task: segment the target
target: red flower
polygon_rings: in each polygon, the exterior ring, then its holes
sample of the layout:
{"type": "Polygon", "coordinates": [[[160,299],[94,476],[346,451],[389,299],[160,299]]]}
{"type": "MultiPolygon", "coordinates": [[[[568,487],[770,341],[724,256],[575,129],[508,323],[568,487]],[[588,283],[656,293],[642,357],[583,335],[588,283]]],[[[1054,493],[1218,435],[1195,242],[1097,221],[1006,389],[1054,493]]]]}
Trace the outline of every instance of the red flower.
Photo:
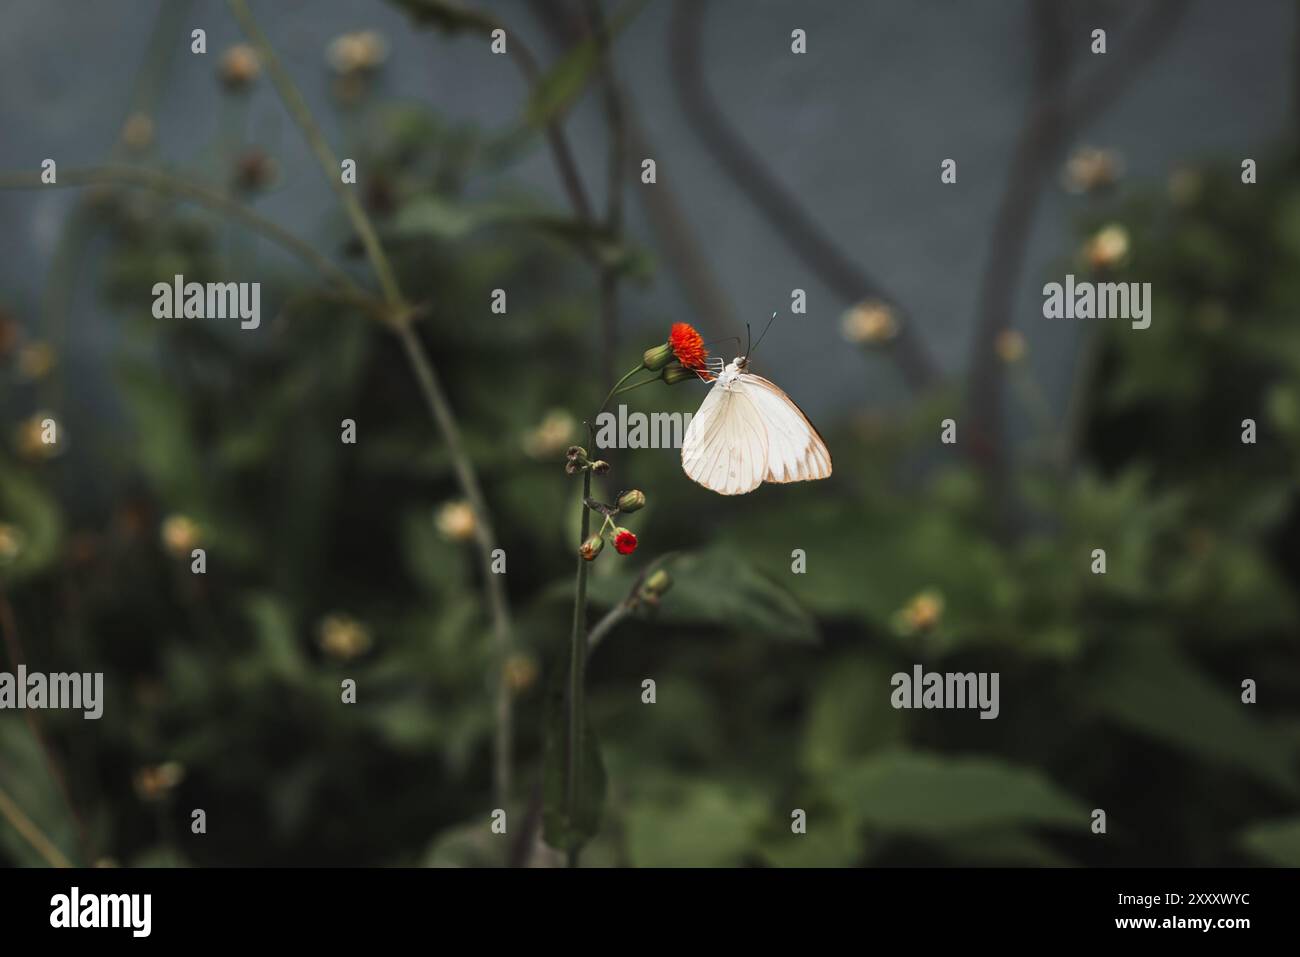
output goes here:
{"type": "Polygon", "coordinates": [[[670,329],[669,344],[674,354],[683,367],[694,369],[702,368],[708,355],[708,351],[700,335],[693,327],[686,323],[679,322],[674,324],[670,329]]]}
{"type": "Polygon", "coordinates": [[[614,545],[619,554],[625,555],[630,554],[636,549],[638,542],[637,538],[634,533],[624,528],[616,528],[616,534],[614,540],[614,545]]]}

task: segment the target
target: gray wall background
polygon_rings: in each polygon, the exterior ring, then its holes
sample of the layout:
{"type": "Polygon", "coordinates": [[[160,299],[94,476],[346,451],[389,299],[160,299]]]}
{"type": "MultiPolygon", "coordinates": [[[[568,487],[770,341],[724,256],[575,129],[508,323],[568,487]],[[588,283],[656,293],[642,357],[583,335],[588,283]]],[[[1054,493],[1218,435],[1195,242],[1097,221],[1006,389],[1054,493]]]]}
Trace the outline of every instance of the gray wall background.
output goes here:
{"type": "MultiPolygon", "coordinates": [[[[832,237],[909,308],[946,370],[959,373],[967,359],[976,296],[1006,169],[1030,92],[1032,63],[1026,2],[712,0],[704,39],[708,84],[736,127],[832,237]],[[959,160],[959,184],[941,186],[937,171],[944,156],[959,160]],[[794,26],[808,31],[809,54],[791,55],[788,38],[794,26]]],[[[738,316],[757,322],[788,306],[792,287],[808,289],[810,312],[798,328],[774,331],[762,367],[810,410],[825,415],[846,402],[890,402],[903,394],[888,360],[863,356],[840,338],[839,317],[846,305],[807,272],[691,132],[677,104],[669,75],[670,5],[656,0],[617,41],[617,69],[655,148],[660,179],[676,191],[738,316]]],[[[1296,9],[1284,0],[1198,0],[1169,43],[1112,108],[1073,139],[1121,151],[1128,179],[1161,182],[1177,164],[1201,158],[1259,156],[1264,147],[1292,133],[1291,81],[1296,9]]],[[[160,1],[4,0],[0,5],[0,168],[35,170],[47,155],[70,167],[101,162],[118,136],[160,1]]],[[[253,8],[329,133],[338,136],[324,52],[330,40],[346,30],[378,28],[391,44],[383,95],[425,102],[449,117],[501,128],[519,116],[526,91],[514,65],[489,53],[481,39],[412,31],[401,13],[380,0],[259,0],[253,8]]],[[[222,95],[214,77],[221,50],[242,38],[223,2],[196,0],[177,39],[177,59],[156,116],[160,155],[168,162],[202,165],[218,130],[222,95]],[[189,53],[190,26],[208,30],[208,56],[189,53]]],[[[1042,321],[1040,288],[1049,267],[1074,247],[1067,228],[1084,200],[1053,187],[1042,204],[1011,323],[1026,333],[1035,371],[1056,403],[1063,403],[1082,327],[1042,321]]],[[[41,292],[61,226],[76,198],[71,190],[0,192],[0,295],[35,328],[41,292]]],[[[329,188],[266,81],[253,94],[250,129],[280,160],[283,184],[258,207],[299,234],[311,235],[331,201],[329,188]]],[[[105,355],[115,343],[114,318],[96,306],[93,276],[84,275],[74,300],[67,360],[85,402],[108,403],[105,355]]],[[[708,330],[709,317],[694,316],[666,267],[652,286],[625,295],[624,338],[655,340],[667,319],[687,319],[708,330]]],[[[567,123],[590,193],[602,196],[606,156],[599,102],[588,93],[567,123]]],[[[1107,27],[1114,53],[1129,4],[1071,4],[1071,22],[1080,24],[1075,71],[1105,68],[1087,49],[1091,26],[1107,27]]],[[[483,2],[550,63],[556,55],[524,2],[483,2]]],[[[540,146],[515,174],[565,205],[550,155],[540,146]]],[[[652,236],[634,197],[629,199],[630,232],[653,249],[652,236]]]]}

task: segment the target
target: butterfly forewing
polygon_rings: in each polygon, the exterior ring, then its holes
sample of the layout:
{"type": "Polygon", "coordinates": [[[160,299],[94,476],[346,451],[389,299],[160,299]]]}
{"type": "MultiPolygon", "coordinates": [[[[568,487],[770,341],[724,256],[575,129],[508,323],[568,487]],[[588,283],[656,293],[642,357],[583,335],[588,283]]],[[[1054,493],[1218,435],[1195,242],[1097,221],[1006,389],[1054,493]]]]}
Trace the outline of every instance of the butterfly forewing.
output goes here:
{"type": "Polygon", "coordinates": [[[765,479],[767,456],[767,438],[765,426],[752,401],[741,392],[713,387],[688,427],[682,446],[682,464],[688,477],[707,488],[724,495],[742,494],[753,490],[765,479]]]}

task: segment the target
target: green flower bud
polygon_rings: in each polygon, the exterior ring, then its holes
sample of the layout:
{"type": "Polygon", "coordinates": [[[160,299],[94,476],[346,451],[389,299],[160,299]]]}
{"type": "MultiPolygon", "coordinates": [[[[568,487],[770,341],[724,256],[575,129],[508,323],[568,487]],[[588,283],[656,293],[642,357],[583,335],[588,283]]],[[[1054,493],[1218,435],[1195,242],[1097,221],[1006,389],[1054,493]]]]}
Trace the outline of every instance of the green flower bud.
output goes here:
{"type": "Polygon", "coordinates": [[[617,506],[620,511],[625,512],[634,512],[645,506],[646,498],[643,492],[635,489],[622,492],[617,500],[617,506]]]}
{"type": "Polygon", "coordinates": [[[661,345],[645,351],[643,355],[643,368],[654,371],[661,369],[674,359],[674,354],[670,343],[666,342],[661,345]]]}
{"type": "Polygon", "coordinates": [[[593,561],[604,547],[604,538],[600,535],[594,535],[584,542],[580,547],[580,554],[582,558],[588,561],[593,561]]]}
{"type": "Polygon", "coordinates": [[[611,467],[609,463],[603,460],[596,460],[589,465],[594,473],[600,475],[608,473],[611,467]]]}
{"type": "Polygon", "coordinates": [[[663,381],[667,384],[671,385],[698,377],[694,370],[688,369],[680,365],[672,365],[665,368],[661,374],[663,381]]]}
{"type": "Polygon", "coordinates": [[[643,594],[649,597],[660,597],[671,588],[673,583],[670,575],[666,570],[661,568],[652,573],[645,581],[643,585],[643,594]]]}

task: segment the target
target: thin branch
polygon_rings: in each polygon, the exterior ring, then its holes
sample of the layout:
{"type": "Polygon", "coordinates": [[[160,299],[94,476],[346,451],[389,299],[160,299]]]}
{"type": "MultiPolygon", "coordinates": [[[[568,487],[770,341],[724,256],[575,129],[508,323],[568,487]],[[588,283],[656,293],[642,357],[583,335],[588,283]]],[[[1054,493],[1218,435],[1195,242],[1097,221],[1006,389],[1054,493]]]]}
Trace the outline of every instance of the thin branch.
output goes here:
{"type": "Polygon", "coordinates": [[[622,602],[609,610],[591,629],[587,639],[587,648],[589,657],[605,637],[618,625],[632,613],[632,607],[622,602]]]}
{"type": "MultiPolygon", "coordinates": [[[[73,799],[64,768],[56,752],[46,736],[34,709],[27,709],[25,713],[28,726],[43,755],[48,772],[54,782],[66,809],[77,829],[78,838],[83,856],[88,860],[93,858],[88,830],[84,818],[79,812],[73,799]]],[[[26,663],[26,657],[19,637],[13,609],[4,591],[0,589],[0,630],[10,663],[16,673],[19,666],[26,663]]]]}
{"type": "MultiPolygon", "coordinates": [[[[627,131],[620,90],[610,59],[610,36],[599,0],[587,0],[587,11],[598,46],[601,83],[609,137],[609,153],[607,173],[607,201],[605,224],[607,232],[617,240],[621,238],[623,219],[623,175],[627,160],[627,131]]],[[[602,270],[601,283],[602,372],[605,382],[613,378],[618,323],[617,300],[618,271],[607,266],[602,270]]]]}
{"type": "Polygon", "coordinates": [[[0,813],[15,829],[41,856],[53,868],[69,868],[73,866],[71,862],[31,819],[25,814],[4,789],[0,786],[0,813]]]}
{"type": "MultiPolygon", "coordinates": [[[[681,285],[689,305],[697,316],[707,317],[710,325],[719,333],[736,332],[739,328],[731,302],[723,291],[710,265],[710,260],[697,238],[670,182],[665,180],[656,184],[655,188],[635,191],[658,242],[659,249],[681,285]]],[[[532,0],[530,6],[537,22],[557,48],[566,51],[587,36],[587,25],[582,17],[573,15],[564,0],[532,0]]],[[[631,155],[643,157],[658,155],[658,151],[637,118],[634,100],[626,90],[620,90],[620,96],[631,155]]],[[[631,176],[635,167],[627,166],[624,173],[631,176]]]]}
{"type": "Polygon", "coordinates": [[[344,206],[378,276],[390,311],[390,323],[401,343],[431,415],[444,440],[458,484],[475,517],[475,533],[497,648],[497,681],[495,715],[493,793],[498,807],[503,807],[509,796],[513,743],[512,694],[506,677],[506,664],[513,646],[512,624],[502,576],[494,574],[492,553],[496,546],[496,537],[477,474],[465,449],[459,425],[433,365],[411,325],[413,311],[406,305],[395,274],[371,221],[354,194],[342,184],[339,163],[301,95],[250,12],[245,0],[229,0],[231,9],[255,47],[287,109],[311,145],[325,175],[344,206]]]}
{"type": "Polygon", "coordinates": [[[782,186],[732,128],[707,87],[703,76],[701,42],[705,4],[683,0],[674,3],[670,33],[672,40],[672,72],[681,107],[698,136],[809,270],[840,296],[852,304],[870,297],[885,300],[904,318],[892,350],[907,383],[914,391],[923,391],[938,382],[941,372],[896,298],[846,256],[808,214],[794,196],[782,186]]]}
{"type": "Polygon", "coordinates": [[[982,282],[968,378],[968,450],[995,478],[1005,470],[1002,367],[996,352],[996,332],[1008,323],[1039,201],[1067,141],[1113,104],[1141,69],[1152,63],[1188,7],[1186,0],[1162,0],[1147,7],[1120,39],[1120,49],[1106,54],[1097,72],[1083,82],[1073,96],[1067,96],[1068,71],[1066,29],[1060,19],[1059,5],[1050,0],[1037,0],[1030,9],[1037,56],[1036,91],[1011,164],[989,247],[989,259],[982,282]]]}
{"type": "MultiPolygon", "coordinates": [[[[545,125],[545,134],[563,184],[577,218],[588,223],[594,222],[594,215],[561,123],[558,118],[551,118],[545,125]]],[[[508,48],[512,59],[516,62],[530,88],[536,87],[543,78],[535,56],[517,36],[511,35],[508,48]]]]}
{"type": "Polygon", "coordinates": [[[55,188],[106,184],[142,188],[183,198],[237,220],[293,253],[317,270],[328,280],[352,292],[359,298],[369,299],[370,295],[337,265],[314,249],[311,245],[250,208],[215,190],[157,170],[130,166],[107,165],[80,169],[60,169],[56,183],[43,184],[39,173],[13,172],[0,173],[0,189],[55,188]]]}
{"type": "MultiPolygon", "coordinates": [[[[579,555],[577,563],[574,608],[571,634],[569,679],[567,699],[567,718],[565,798],[565,805],[570,823],[577,820],[578,791],[582,768],[582,730],[585,719],[584,699],[587,640],[587,607],[586,598],[589,561],[579,555]]],[[[579,543],[585,543],[590,535],[590,509],[584,506],[581,510],[579,543]]],[[[583,503],[591,496],[591,472],[589,468],[583,471],[583,503]]],[[[569,849],[567,866],[576,867],[578,862],[578,849],[569,849]]]]}
{"type": "Polygon", "coordinates": [[[395,328],[431,415],[444,438],[458,483],[475,516],[475,539],[479,550],[501,667],[495,704],[494,789],[498,805],[502,806],[509,793],[513,744],[512,698],[504,666],[513,645],[510,611],[502,576],[494,573],[492,553],[496,545],[496,538],[479,482],[467,453],[452,409],[432,364],[409,323],[402,323],[395,328]]]}
{"type": "Polygon", "coordinates": [[[392,306],[400,306],[403,301],[395,274],[378,238],[377,233],[356,196],[342,181],[340,162],[326,140],[300,92],[283,67],[265,35],[258,26],[245,0],[228,0],[232,12],[257,52],[286,108],[303,133],[350,220],[373,266],[386,299],[392,306]]]}
{"type": "MultiPolygon", "coordinates": [[[[562,184],[577,218],[587,223],[595,222],[591,205],[587,198],[578,169],[559,118],[553,116],[545,125],[545,135],[561,178],[562,184]]],[[[515,32],[509,31],[504,22],[490,14],[475,10],[473,14],[473,29],[482,36],[489,37],[498,29],[508,32],[507,53],[518,67],[530,89],[536,88],[542,80],[542,71],[536,56],[515,32]]],[[[422,22],[418,16],[415,23],[422,22]]]]}
{"type": "Polygon", "coordinates": [[[603,639],[628,617],[646,600],[641,593],[642,587],[651,574],[679,555],[679,552],[673,551],[661,555],[644,567],[634,580],[624,598],[604,615],[590,631],[587,641],[588,658],[592,654],[603,639]]]}
{"type": "Polygon", "coordinates": [[[1028,7],[1035,54],[1035,88],[1029,114],[1012,157],[992,236],[987,246],[989,258],[981,283],[975,333],[973,362],[969,375],[965,447],[973,460],[987,468],[995,487],[1001,487],[1005,468],[1003,407],[1005,386],[996,346],[997,331],[1011,321],[1013,297],[1042,190],[1052,168],[1057,148],[1063,139],[1061,107],[1069,70],[1069,43],[1058,5],[1047,0],[1036,0],[1028,7]]]}

